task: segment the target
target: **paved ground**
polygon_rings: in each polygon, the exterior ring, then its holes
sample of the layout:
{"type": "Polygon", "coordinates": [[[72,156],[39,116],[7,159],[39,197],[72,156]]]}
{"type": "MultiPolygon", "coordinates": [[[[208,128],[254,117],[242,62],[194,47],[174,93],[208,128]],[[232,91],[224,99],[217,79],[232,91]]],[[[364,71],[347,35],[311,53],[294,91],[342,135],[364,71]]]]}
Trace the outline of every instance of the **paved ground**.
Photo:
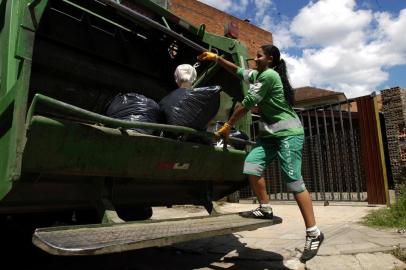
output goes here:
{"type": "MultiPolygon", "coordinates": [[[[388,253],[398,246],[406,249],[406,235],[399,233],[395,230],[377,230],[360,225],[358,221],[374,208],[359,204],[345,205],[333,205],[327,206],[315,205],[315,211],[318,224],[325,234],[326,238],[325,242],[321,248],[318,256],[304,265],[297,259],[300,255],[304,244],[304,226],[298,207],[294,204],[274,205],[274,213],[284,219],[282,224],[259,229],[254,231],[247,231],[225,236],[215,237],[203,240],[194,241],[174,246],[179,256],[183,254],[198,254],[206,256],[215,256],[214,261],[207,266],[192,269],[248,269],[248,264],[250,269],[306,269],[368,269],[406,269],[406,265],[388,253]]],[[[175,217],[200,215],[205,214],[203,209],[194,207],[175,207],[170,209],[164,208],[156,208],[153,217],[157,219],[175,217]]],[[[226,203],[220,207],[223,212],[235,212],[248,210],[252,208],[253,204],[230,204],[226,203]]]]}
{"type": "MultiPolygon", "coordinates": [[[[225,270],[306,269],[347,269],[355,270],[366,269],[371,270],[406,269],[406,265],[386,252],[392,250],[395,246],[406,247],[406,234],[400,234],[393,230],[377,230],[362,226],[357,223],[366,213],[374,208],[364,206],[334,205],[327,206],[315,205],[315,211],[319,226],[325,233],[326,239],[320,250],[320,255],[304,265],[297,260],[304,245],[304,225],[296,204],[276,204],[273,209],[277,215],[283,218],[282,224],[259,229],[254,231],[246,231],[228,235],[183,243],[177,245],[160,248],[151,248],[116,254],[78,257],[59,257],[46,254],[31,244],[31,233],[21,229],[18,224],[8,222],[0,226],[1,240],[0,250],[3,268],[55,270],[75,269],[122,270],[183,270],[200,269],[225,270]]],[[[203,215],[207,214],[201,207],[181,206],[170,208],[155,208],[153,219],[159,219],[203,215]]],[[[252,209],[256,205],[248,204],[227,204],[220,207],[223,212],[237,212],[252,209]]]]}

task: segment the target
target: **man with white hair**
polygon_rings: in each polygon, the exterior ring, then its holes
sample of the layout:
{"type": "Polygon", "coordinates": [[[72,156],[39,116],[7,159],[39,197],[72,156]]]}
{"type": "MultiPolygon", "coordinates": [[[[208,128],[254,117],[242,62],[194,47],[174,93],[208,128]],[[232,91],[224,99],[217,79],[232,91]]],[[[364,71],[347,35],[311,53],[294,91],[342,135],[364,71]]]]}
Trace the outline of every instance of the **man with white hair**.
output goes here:
{"type": "Polygon", "coordinates": [[[188,64],[180,64],[176,69],[174,73],[174,77],[177,84],[179,88],[171,92],[161,100],[159,104],[162,112],[165,117],[173,114],[172,110],[185,96],[187,92],[192,90],[192,86],[197,77],[197,73],[195,68],[188,64]]]}
{"type": "MultiPolygon", "coordinates": [[[[161,100],[159,104],[162,116],[163,117],[162,122],[172,125],[182,126],[191,128],[202,131],[207,129],[210,120],[214,118],[218,111],[220,104],[220,96],[221,86],[211,86],[201,87],[193,89],[193,84],[197,77],[197,73],[194,67],[188,64],[183,64],[176,67],[174,74],[175,80],[179,88],[172,91],[161,100]]],[[[190,135],[185,136],[168,132],[163,132],[165,137],[191,141],[208,145],[212,143],[211,139],[204,138],[197,136],[190,135]]]]}
{"type": "Polygon", "coordinates": [[[188,89],[192,89],[192,85],[195,80],[196,80],[197,74],[197,73],[194,67],[188,64],[180,64],[176,69],[174,74],[177,85],[181,88],[188,89]]]}
{"type": "MultiPolygon", "coordinates": [[[[193,84],[197,77],[197,73],[195,68],[188,64],[182,64],[176,67],[174,74],[175,80],[179,88],[173,91],[163,98],[160,102],[160,107],[168,109],[172,107],[171,104],[177,104],[178,100],[185,95],[185,91],[191,90],[193,84]]],[[[164,109],[164,113],[167,113],[164,109]]]]}

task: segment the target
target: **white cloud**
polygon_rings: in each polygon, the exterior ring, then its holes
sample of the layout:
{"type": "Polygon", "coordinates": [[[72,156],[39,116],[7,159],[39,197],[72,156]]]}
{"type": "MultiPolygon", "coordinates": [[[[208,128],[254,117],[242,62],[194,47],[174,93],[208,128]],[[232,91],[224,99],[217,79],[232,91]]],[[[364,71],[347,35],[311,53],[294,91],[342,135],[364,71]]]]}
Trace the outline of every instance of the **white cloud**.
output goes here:
{"type": "Polygon", "coordinates": [[[197,0],[208,5],[216,8],[223,11],[228,11],[232,5],[233,3],[233,1],[231,0],[224,0],[220,1],[216,0],[197,0]]]}
{"type": "MultiPolygon", "coordinates": [[[[406,21],[406,8],[400,11],[398,18],[390,15],[390,14],[386,12],[374,14],[378,24],[377,35],[381,44],[389,45],[386,47],[387,53],[392,52],[396,53],[405,54],[406,52],[406,41],[405,37],[406,21]]],[[[405,57],[402,62],[400,63],[405,63],[405,57]]]]}
{"type": "MultiPolygon", "coordinates": [[[[286,55],[292,86],[297,87],[308,85],[345,92],[348,97],[360,96],[371,92],[388,80],[389,76],[386,68],[406,63],[406,40],[403,35],[406,28],[406,8],[395,16],[385,13],[374,13],[369,10],[358,10],[354,0],[322,0],[315,3],[311,2],[299,12],[290,25],[289,31],[280,36],[278,31],[273,31],[275,43],[278,39],[287,40],[298,40],[303,53],[300,57],[286,55]],[[290,37],[285,36],[290,33],[290,37]]],[[[296,43],[288,42],[289,46],[296,43]]]]}
{"type": "Polygon", "coordinates": [[[345,48],[337,46],[331,46],[320,49],[305,49],[301,57],[292,58],[291,56],[286,55],[289,66],[291,82],[294,87],[306,86],[307,85],[330,89],[345,92],[348,97],[360,96],[368,93],[374,90],[379,85],[388,79],[388,73],[383,70],[384,60],[379,58],[377,54],[373,50],[358,48],[345,48]],[[371,50],[374,53],[370,54],[371,50]]]}
{"type": "Polygon", "coordinates": [[[282,54],[282,56],[285,60],[287,64],[287,67],[289,78],[293,88],[304,86],[308,86],[312,85],[310,79],[312,76],[313,72],[305,62],[303,58],[292,56],[286,54],[282,54]]]}
{"type": "Polygon", "coordinates": [[[199,1],[206,4],[216,8],[222,11],[232,13],[237,13],[241,14],[245,13],[248,7],[249,1],[250,0],[220,0],[222,1],[214,0],[197,0],[199,1]]]}
{"type": "Polygon", "coordinates": [[[292,33],[302,38],[303,45],[318,45],[325,46],[334,45],[340,43],[353,44],[357,44],[364,39],[364,30],[369,26],[373,16],[371,12],[366,10],[355,10],[355,0],[325,0],[309,4],[300,10],[299,14],[293,19],[291,26],[292,33]]]}
{"type": "Polygon", "coordinates": [[[352,0],[327,0],[311,1],[299,11],[291,21],[286,17],[280,14],[272,0],[199,0],[227,12],[238,12],[242,15],[249,7],[255,9],[255,19],[254,23],[260,27],[273,33],[274,44],[284,51],[283,56],[287,61],[290,78],[294,87],[307,86],[312,86],[345,92],[347,96],[351,97],[363,95],[376,90],[381,85],[386,85],[389,77],[388,68],[398,65],[406,65],[406,39],[404,34],[406,27],[406,7],[397,14],[391,14],[387,12],[373,12],[365,3],[352,0]],[[294,49],[295,55],[289,55],[290,49],[294,49]]]}
{"type": "Polygon", "coordinates": [[[261,22],[265,16],[265,15],[271,7],[273,5],[272,0],[254,0],[255,9],[256,9],[255,17],[256,21],[261,22]]]}
{"type": "Polygon", "coordinates": [[[231,6],[231,11],[235,12],[239,14],[241,14],[245,13],[248,7],[249,1],[247,0],[238,0],[240,1],[235,1],[235,5],[234,3],[232,7],[231,6]]]}
{"type": "Polygon", "coordinates": [[[284,17],[280,23],[274,23],[270,15],[265,15],[262,20],[258,25],[262,28],[268,31],[272,32],[273,36],[274,45],[276,45],[279,49],[283,50],[281,49],[292,47],[296,45],[296,44],[292,35],[289,30],[290,22],[284,17]]]}
{"type": "Polygon", "coordinates": [[[272,0],[254,0],[255,10],[255,24],[265,30],[272,32],[273,36],[277,36],[279,39],[274,39],[274,43],[278,48],[282,49],[294,46],[296,45],[292,35],[289,30],[290,26],[290,22],[288,18],[280,14],[276,8],[272,0]],[[278,19],[276,20],[272,18],[278,19]]]}

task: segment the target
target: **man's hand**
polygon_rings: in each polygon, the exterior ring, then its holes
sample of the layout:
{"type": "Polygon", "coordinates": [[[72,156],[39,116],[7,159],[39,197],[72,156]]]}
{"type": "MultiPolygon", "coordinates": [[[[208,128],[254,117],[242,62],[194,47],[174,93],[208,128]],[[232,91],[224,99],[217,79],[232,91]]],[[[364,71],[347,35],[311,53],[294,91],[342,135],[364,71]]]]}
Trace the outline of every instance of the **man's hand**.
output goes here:
{"type": "Polygon", "coordinates": [[[217,61],[218,57],[218,55],[214,53],[210,52],[206,51],[208,52],[203,52],[202,54],[198,56],[198,60],[201,61],[206,61],[204,60],[213,61],[217,61]]]}
{"type": "Polygon", "coordinates": [[[229,136],[232,126],[228,123],[226,122],[221,128],[214,132],[215,136],[219,137],[223,137],[225,141],[226,140],[227,140],[229,136]]]}

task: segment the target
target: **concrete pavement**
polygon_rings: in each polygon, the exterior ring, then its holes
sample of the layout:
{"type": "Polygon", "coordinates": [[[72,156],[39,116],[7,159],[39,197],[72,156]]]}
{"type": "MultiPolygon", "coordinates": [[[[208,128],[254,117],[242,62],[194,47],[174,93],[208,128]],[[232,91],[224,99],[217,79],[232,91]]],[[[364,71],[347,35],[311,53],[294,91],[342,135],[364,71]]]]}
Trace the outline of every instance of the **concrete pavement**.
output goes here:
{"type": "MultiPolygon", "coordinates": [[[[304,265],[298,260],[304,245],[304,226],[299,209],[296,204],[273,204],[274,214],[283,218],[284,223],[252,231],[246,231],[228,235],[183,243],[172,247],[185,254],[198,254],[216,257],[210,266],[192,269],[308,269],[316,270],[333,269],[374,269],[378,270],[391,269],[406,269],[406,265],[388,253],[397,247],[406,248],[406,234],[400,234],[394,229],[374,229],[358,224],[362,217],[375,207],[369,207],[363,204],[337,205],[332,204],[325,206],[315,203],[314,209],[318,225],[324,233],[326,238],[319,251],[319,255],[304,265]]],[[[206,215],[204,208],[192,206],[180,206],[171,208],[155,208],[153,219],[206,215]]],[[[246,211],[257,206],[252,204],[237,204],[225,203],[219,207],[223,213],[246,211]]]]}

